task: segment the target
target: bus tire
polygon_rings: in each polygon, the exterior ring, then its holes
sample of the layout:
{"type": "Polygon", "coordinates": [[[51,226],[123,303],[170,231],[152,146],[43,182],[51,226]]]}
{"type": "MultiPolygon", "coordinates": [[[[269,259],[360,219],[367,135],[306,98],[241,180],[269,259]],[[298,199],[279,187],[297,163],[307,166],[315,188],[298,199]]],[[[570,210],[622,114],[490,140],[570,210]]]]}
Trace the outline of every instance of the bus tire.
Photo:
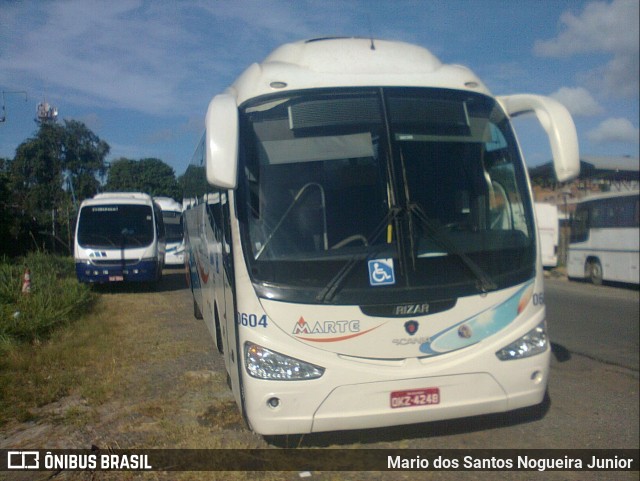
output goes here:
{"type": "Polygon", "coordinates": [[[587,265],[587,276],[590,281],[595,285],[602,285],[603,281],[603,272],[601,264],[598,259],[591,259],[587,265]]]}
{"type": "Polygon", "coordinates": [[[224,354],[224,346],[223,344],[221,330],[219,316],[217,307],[217,303],[214,309],[214,318],[216,337],[216,345],[217,349],[220,354],[224,354]]]}
{"type": "Polygon", "coordinates": [[[194,318],[200,320],[204,319],[201,311],[195,300],[195,298],[193,298],[193,304],[194,318]]]}

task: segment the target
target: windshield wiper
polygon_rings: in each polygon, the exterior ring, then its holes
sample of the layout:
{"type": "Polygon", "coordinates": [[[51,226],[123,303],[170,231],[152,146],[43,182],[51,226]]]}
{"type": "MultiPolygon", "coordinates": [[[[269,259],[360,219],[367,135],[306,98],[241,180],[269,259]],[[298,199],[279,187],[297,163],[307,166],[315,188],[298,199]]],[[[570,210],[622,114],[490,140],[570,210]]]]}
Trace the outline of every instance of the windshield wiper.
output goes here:
{"type": "Polygon", "coordinates": [[[392,207],[371,234],[367,240],[368,249],[363,253],[357,253],[351,256],[348,260],[336,274],[318,294],[316,300],[323,303],[330,302],[341,287],[343,283],[350,273],[360,260],[368,258],[379,250],[387,246],[387,244],[372,245],[375,241],[391,222],[395,220],[402,211],[400,207],[392,207]]]}
{"type": "Polygon", "coordinates": [[[478,290],[483,293],[486,293],[497,289],[497,285],[485,271],[466,254],[458,248],[452,240],[447,235],[443,234],[442,229],[430,219],[428,217],[420,205],[416,203],[410,203],[408,207],[410,215],[414,215],[422,223],[431,239],[447,252],[458,257],[468,269],[476,277],[478,290]]]}

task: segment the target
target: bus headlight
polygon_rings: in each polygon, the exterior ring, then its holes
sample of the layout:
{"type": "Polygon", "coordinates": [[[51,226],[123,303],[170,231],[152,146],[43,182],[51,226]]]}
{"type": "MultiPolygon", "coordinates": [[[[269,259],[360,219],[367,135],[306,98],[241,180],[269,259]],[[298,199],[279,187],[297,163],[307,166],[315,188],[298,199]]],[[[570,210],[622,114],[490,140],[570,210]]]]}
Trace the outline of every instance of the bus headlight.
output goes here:
{"type": "Polygon", "coordinates": [[[546,351],[548,344],[548,337],[546,331],[546,321],[543,321],[535,328],[520,338],[496,352],[496,356],[502,361],[520,359],[536,355],[546,351]]]}
{"type": "Polygon", "coordinates": [[[273,380],[305,380],[316,379],[322,376],[324,372],[324,368],[292,358],[270,350],[255,344],[247,342],[244,347],[246,369],[250,376],[260,379],[273,380]]]}

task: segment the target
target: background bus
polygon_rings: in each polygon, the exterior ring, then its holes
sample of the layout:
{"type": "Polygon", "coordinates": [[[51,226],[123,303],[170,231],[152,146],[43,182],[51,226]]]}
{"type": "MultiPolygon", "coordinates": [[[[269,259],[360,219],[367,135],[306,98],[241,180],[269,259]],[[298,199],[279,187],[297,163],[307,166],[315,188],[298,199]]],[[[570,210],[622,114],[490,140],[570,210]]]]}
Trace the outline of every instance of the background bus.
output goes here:
{"type": "Polygon", "coordinates": [[[559,227],[558,206],[544,203],[535,203],[535,209],[537,224],[540,241],[540,254],[543,267],[548,268],[556,267],[558,263],[559,227]]]}
{"type": "Polygon", "coordinates": [[[639,255],[640,234],[639,229],[639,191],[609,193],[585,198],[578,202],[572,219],[570,241],[568,251],[568,277],[576,279],[587,279],[597,285],[605,281],[611,281],[636,284],[640,284],[639,255]]]}
{"type": "Polygon", "coordinates": [[[184,176],[186,251],[196,316],[203,318],[224,360],[232,392],[251,429],[260,434],[286,434],[390,426],[505,411],[540,404],[545,396],[551,351],[546,332],[542,276],[530,184],[508,116],[532,111],[542,118],[551,143],[557,177],[562,181],[577,175],[579,167],[576,131],[568,111],[553,99],[528,94],[494,98],[475,75],[465,67],[444,65],[426,49],[400,42],[345,38],[302,41],[280,47],[259,64],[250,66],[225,93],[213,97],[207,112],[205,133],[184,176]]]}
{"type": "Polygon", "coordinates": [[[157,281],[161,278],[164,261],[165,241],[164,224],[159,206],[153,202],[151,196],[141,193],[102,193],[82,202],[77,219],[74,252],[77,278],[80,282],[95,283],[124,282],[142,282],[157,281]]]}
{"type": "Polygon", "coordinates": [[[160,206],[164,223],[166,239],[165,261],[165,265],[170,266],[184,266],[184,236],[183,231],[182,204],[169,197],[154,197],[154,201],[160,206]]]}

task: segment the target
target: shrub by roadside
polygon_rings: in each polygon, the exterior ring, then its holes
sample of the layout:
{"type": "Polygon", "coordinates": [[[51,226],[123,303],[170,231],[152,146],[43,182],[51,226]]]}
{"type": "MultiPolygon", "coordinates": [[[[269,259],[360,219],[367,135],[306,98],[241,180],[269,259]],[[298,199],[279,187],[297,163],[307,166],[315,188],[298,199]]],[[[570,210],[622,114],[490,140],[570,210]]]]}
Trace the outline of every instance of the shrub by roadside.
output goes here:
{"type": "Polygon", "coordinates": [[[5,258],[0,261],[0,348],[18,342],[37,342],[47,339],[56,328],[67,325],[76,319],[89,308],[94,298],[89,286],[78,283],[75,277],[73,260],[70,258],[51,255],[40,252],[34,252],[15,262],[5,258]],[[28,295],[22,293],[23,276],[27,267],[30,271],[31,291],[28,295]]]}

